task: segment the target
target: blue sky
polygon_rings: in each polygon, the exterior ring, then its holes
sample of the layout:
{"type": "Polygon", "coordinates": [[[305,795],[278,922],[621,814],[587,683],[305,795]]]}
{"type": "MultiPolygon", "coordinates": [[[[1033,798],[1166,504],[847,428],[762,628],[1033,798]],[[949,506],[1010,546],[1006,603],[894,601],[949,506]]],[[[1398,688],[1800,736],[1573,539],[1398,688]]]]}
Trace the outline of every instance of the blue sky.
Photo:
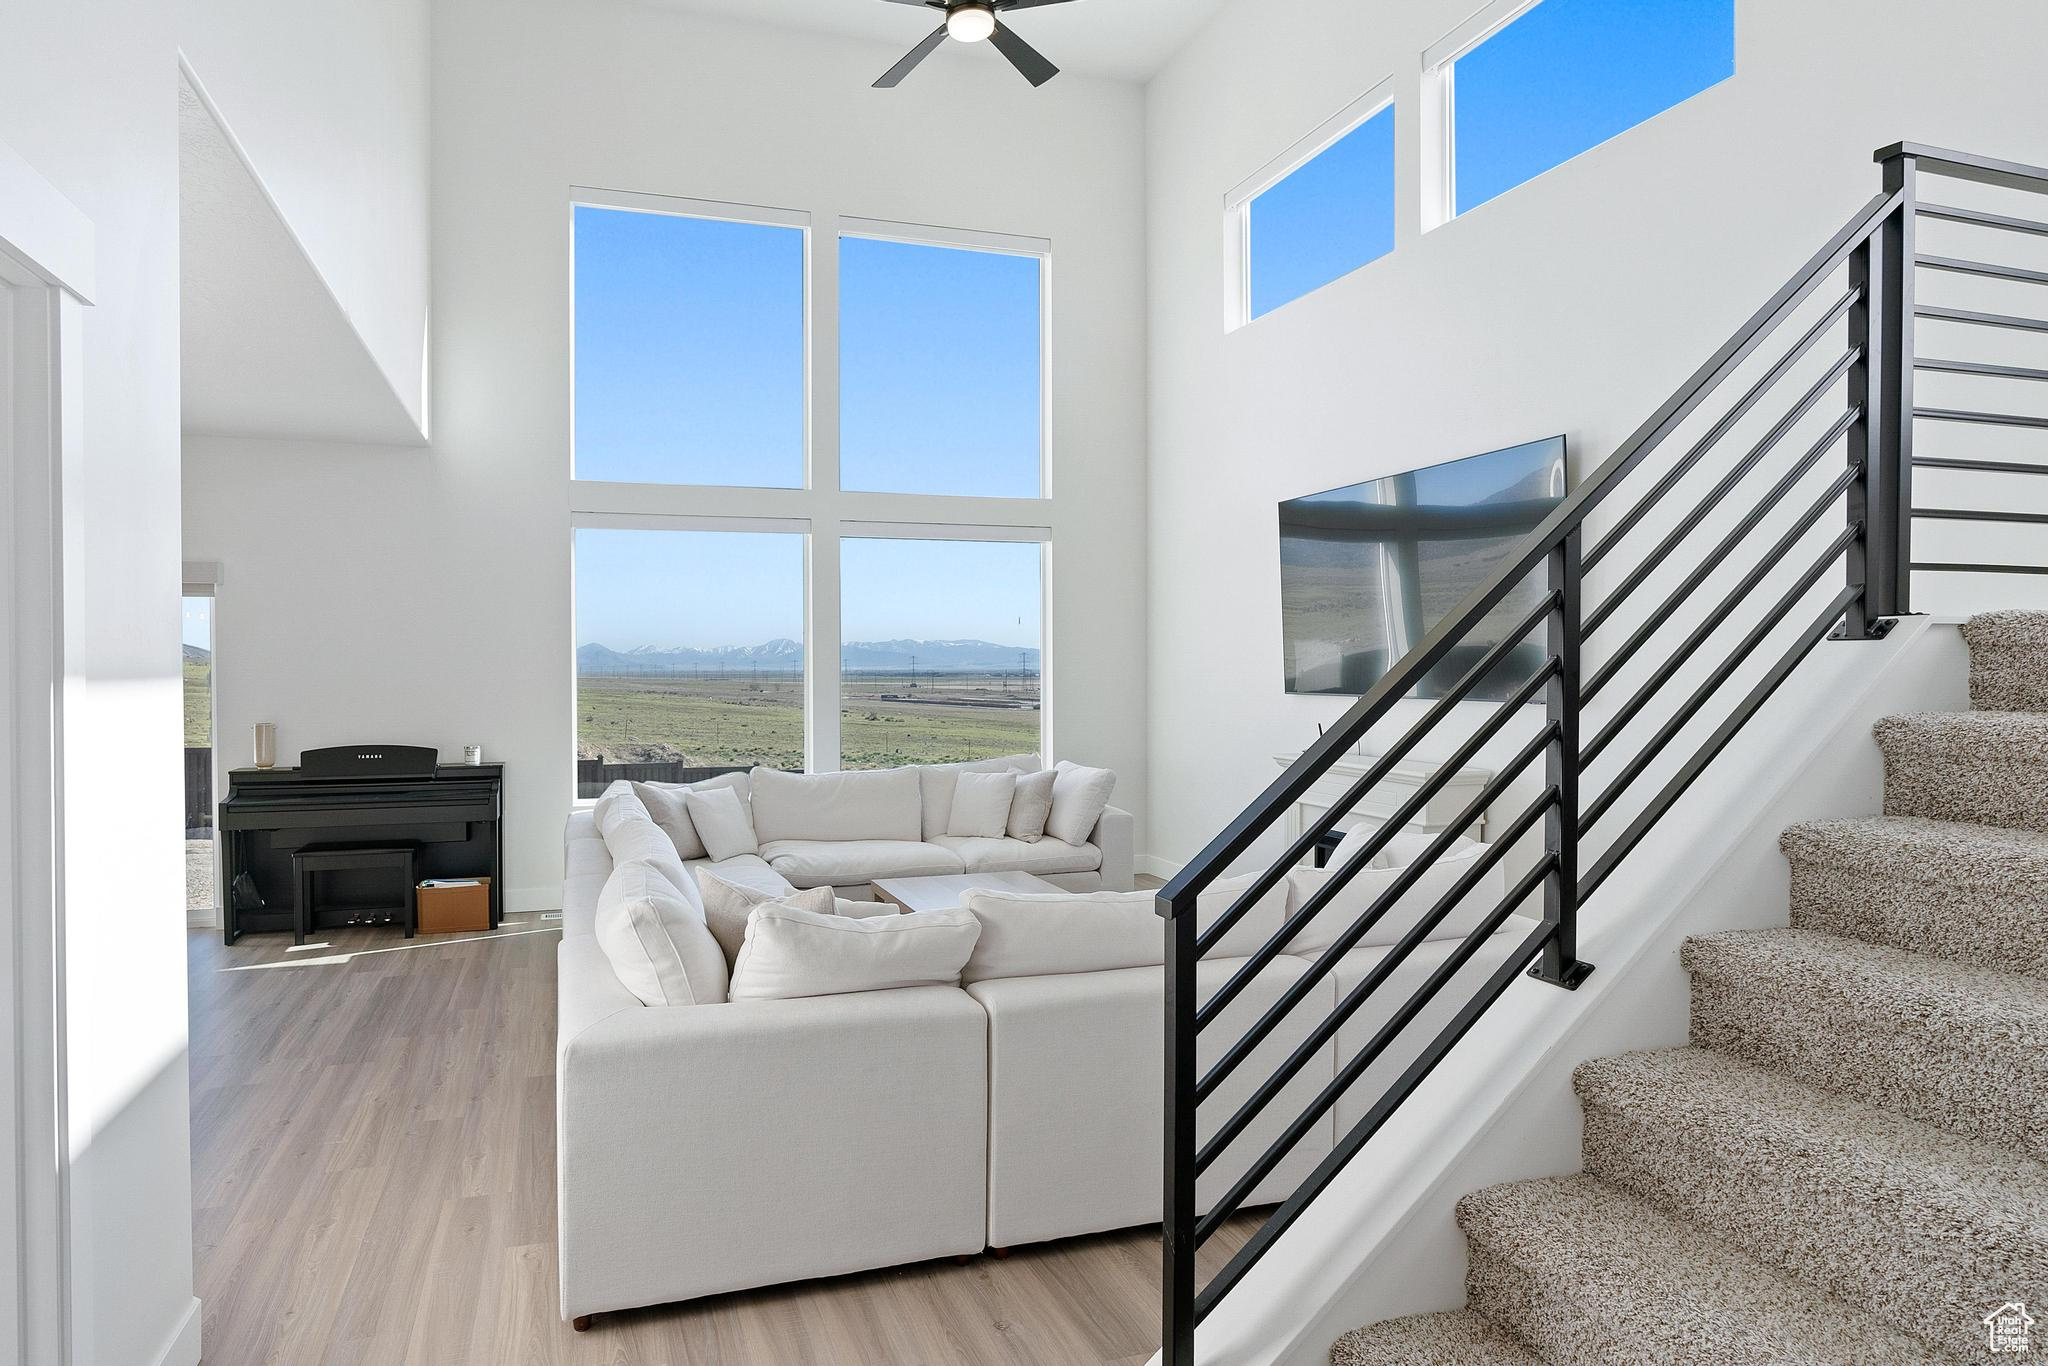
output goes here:
{"type": "Polygon", "coordinates": [[[1041,408],[1041,260],[1033,257],[850,237],[840,242],[840,452],[843,487],[855,490],[1011,497],[1040,496],[1041,408]]]}
{"type": "Polygon", "coordinates": [[[1290,175],[1255,198],[1250,207],[1251,314],[1255,318],[1327,284],[1394,249],[1394,198],[1395,110],[1390,106],[1359,125],[1290,175]]]}
{"type": "MultiPolygon", "coordinates": [[[[576,644],[598,643],[623,652],[644,645],[710,648],[804,638],[804,538],[795,534],[584,529],[576,533],[576,644]]],[[[1034,648],[1041,644],[1041,550],[1037,544],[986,542],[932,542],[862,538],[842,540],[842,638],[851,641],[970,638],[1034,648]]]]}
{"type": "Polygon", "coordinates": [[[1734,74],[1734,0],[1545,0],[1456,62],[1454,74],[1458,211],[1466,211],[1622,132],[1734,74]]]}
{"type": "Polygon", "coordinates": [[[213,599],[209,597],[188,597],[183,598],[182,623],[182,643],[210,650],[212,645],[212,626],[211,622],[213,599]]]}

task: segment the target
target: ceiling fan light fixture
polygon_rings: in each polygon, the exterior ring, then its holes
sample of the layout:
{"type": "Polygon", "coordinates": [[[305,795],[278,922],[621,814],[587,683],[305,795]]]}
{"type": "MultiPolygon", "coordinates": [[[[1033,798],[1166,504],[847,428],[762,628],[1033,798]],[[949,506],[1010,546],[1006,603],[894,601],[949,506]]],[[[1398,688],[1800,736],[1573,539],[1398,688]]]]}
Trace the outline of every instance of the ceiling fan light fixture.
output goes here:
{"type": "Polygon", "coordinates": [[[992,36],[997,26],[995,11],[991,5],[974,0],[949,7],[946,17],[946,29],[951,38],[964,42],[976,42],[985,40],[992,36]]]}

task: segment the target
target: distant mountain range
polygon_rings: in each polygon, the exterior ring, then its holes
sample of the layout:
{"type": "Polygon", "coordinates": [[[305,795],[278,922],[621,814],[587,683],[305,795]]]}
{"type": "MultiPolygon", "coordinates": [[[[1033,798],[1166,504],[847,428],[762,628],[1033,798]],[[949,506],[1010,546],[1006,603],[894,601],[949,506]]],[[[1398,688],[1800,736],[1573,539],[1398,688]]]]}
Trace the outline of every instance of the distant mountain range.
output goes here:
{"type": "Polygon", "coordinates": [[[183,660],[188,663],[207,664],[211,662],[211,654],[207,649],[189,644],[183,644],[183,660]]]}
{"type": "MultiPolygon", "coordinates": [[[[663,673],[672,670],[683,674],[722,668],[729,672],[767,671],[794,672],[802,669],[805,655],[801,643],[784,638],[755,645],[712,648],[644,646],[621,652],[597,643],[582,645],[577,652],[578,672],[586,675],[663,673]]],[[[913,660],[920,671],[947,672],[999,672],[1016,670],[1021,656],[1027,669],[1038,670],[1040,650],[1001,645],[979,640],[898,640],[875,642],[845,642],[842,648],[842,669],[907,672],[913,660]]]]}

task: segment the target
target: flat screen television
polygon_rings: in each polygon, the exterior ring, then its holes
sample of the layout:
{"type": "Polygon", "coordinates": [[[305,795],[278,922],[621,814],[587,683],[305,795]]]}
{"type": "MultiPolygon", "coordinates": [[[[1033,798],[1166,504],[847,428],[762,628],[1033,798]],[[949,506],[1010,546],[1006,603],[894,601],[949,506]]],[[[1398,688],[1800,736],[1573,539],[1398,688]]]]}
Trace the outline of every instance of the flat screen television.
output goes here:
{"type": "MultiPolygon", "coordinates": [[[[1289,693],[1349,695],[1363,694],[1496,569],[1510,549],[1558,506],[1566,495],[1566,441],[1560,436],[1282,502],[1279,511],[1285,681],[1289,693]]],[[[1544,588],[1540,568],[1489,613],[1478,630],[1427,674],[1412,696],[1440,697],[1460,681],[1515,624],[1532,612],[1544,588]]],[[[1477,701],[1502,699],[1530,677],[1544,656],[1540,629],[1493,667],[1468,695],[1477,701]]]]}

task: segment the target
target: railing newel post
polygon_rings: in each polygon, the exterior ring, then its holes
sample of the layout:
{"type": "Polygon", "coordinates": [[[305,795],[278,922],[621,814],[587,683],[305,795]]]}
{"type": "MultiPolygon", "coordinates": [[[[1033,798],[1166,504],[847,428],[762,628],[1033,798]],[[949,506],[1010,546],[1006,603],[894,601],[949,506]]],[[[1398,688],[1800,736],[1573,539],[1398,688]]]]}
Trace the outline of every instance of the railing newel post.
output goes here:
{"type": "Polygon", "coordinates": [[[1570,528],[1552,551],[1547,562],[1548,586],[1558,601],[1546,624],[1547,655],[1559,664],[1545,689],[1546,721],[1551,736],[1546,749],[1546,783],[1555,796],[1544,819],[1546,852],[1556,861],[1544,884],[1545,924],[1554,928],[1530,976],[1575,991],[1594,969],[1578,957],[1577,933],[1579,862],[1582,656],[1584,615],[1583,527],[1570,528]]]}
{"type": "Polygon", "coordinates": [[[1163,894],[1158,899],[1159,912],[1165,919],[1164,1024],[1165,1043],[1162,1262],[1162,1366],[1194,1366],[1197,1228],[1196,1200],[1197,1026],[1196,970],[1198,965],[1196,894],[1190,892],[1180,906],[1163,894]]]}
{"type": "Polygon", "coordinates": [[[1850,316],[1851,339],[1863,352],[1851,378],[1850,400],[1861,405],[1862,418],[1852,438],[1849,460],[1862,463],[1863,475],[1848,499],[1848,517],[1863,528],[1850,558],[1851,586],[1865,590],[1845,623],[1844,634],[1851,639],[1879,638],[1889,630],[1889,620],[1911,612],[1913,411],[1914,405],[1914,314],[1916,157],[1901,151],[1884,158],[1884,190],[1899,202],[1850,257],[1851,279],[1865,294],[1850,316]]]}

